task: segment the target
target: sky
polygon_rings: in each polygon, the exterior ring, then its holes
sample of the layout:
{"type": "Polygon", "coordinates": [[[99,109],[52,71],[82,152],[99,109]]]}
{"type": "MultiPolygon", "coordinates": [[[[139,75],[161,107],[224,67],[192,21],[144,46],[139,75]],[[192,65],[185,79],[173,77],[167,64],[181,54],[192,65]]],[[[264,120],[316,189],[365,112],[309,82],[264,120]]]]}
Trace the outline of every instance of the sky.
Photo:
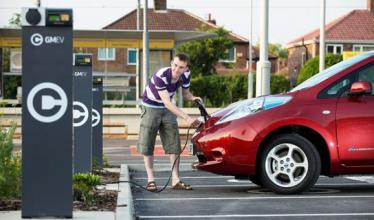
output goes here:
{"type": "MultiPolygon", "coordinates": [[[[274,43],[279,43],[284,46],[290,41],[319,27],[320,19],[320,0],[269,0],[269,42],[274,43]]],[[[175,9],[184,9],[202,18],[207,19],[209,12],[216,21],[218,25],[248,39],[250,38],[251,15],[250,0],[167,0],[168,8],[175,9]]],[[[131,11],[137,7],[137,0],[41,0],[42,7],[69,8],[73,8],[74,18],[74,29],[88,29],[97,30],[116,20],[131,11]]],[[[367,0],[326,0],[326,23],[335,19],[355,9],[366,9],[367,0]]],[[[35,0],[0,0],[0,27],[7,26],[13,13],[20,13],[22,7],[33,7],[37,4],[35,0]]],[[[253,44],[259,43],[260,19],[260,0],[253,0],[252,14],[252,32],[253,44]]],[[[148,0],[148,7],[153,7],[153,0],[148,0]]],[[[142,5],[145,0],[141,0],[142,5]]]]}

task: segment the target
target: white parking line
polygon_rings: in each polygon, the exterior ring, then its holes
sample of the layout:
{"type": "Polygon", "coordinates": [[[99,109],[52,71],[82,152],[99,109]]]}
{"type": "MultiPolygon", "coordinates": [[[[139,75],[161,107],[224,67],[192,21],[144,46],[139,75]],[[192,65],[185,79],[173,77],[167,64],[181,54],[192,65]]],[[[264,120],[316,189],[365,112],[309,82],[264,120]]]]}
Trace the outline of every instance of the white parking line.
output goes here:
{"type": "MultiPolygon", "coordinates": [[[[183,176],[180,178],[185,179],[226,179],[233,178],[233,176],[183,176]]],[[[145,180],[148,178],[144,177],[136,177],[138,178],[134,178],[132,179],[139,180],[145,180]]],[[[154,178],[157,179],[168,179],[168,177],[160,177],[158,178],[154,178]]]]}
{"type": "Polygon", "coordinates": [[[153,218],[151,219],[158,218],[165,218],[167,219],[172,218],[176,219],[185,218],[238,218],[259,217],[307,217],[309,216],[314,217],[335,216],[374,216],[374,213],[328,213],[324,214],[306,213],[302,213],[300,214],[256,214],[258,215],[245,214],[239,215],[241,214],[227,215],[185,215],[165,216],[138,216],[139,218],[144,219],[153,218]]]}
{"type": "MultiPolygon", "coordinates": [[[[166,165],[170,166],[170,162],[166,162],[162,163],[154,163],[154,166],[161,166],[159,165],[163,166],[167,166],[166,165]]],[[[126,163],[127,165],[132,166],[144,166],[144,163],[126,163]]],[[[180,163],[180,166],[191,166],[191,163],[180,163]]]]}
{"type": "MultiPolygon", "coordinates": [[[[211,184],[197,185],[193,184],[192,187],[195,188],[209,188],[218,187],[222,188],[227,187],[227,188],[240,187],[250,187],[257,186],[256,184],[250,183],[239,183],[234,185],[232,184],[211,184]]],[[[362,183],[344,183],[334,184],[330,183],[332,184],[317,184],[314,186],[322,187],[320,188],[332,186],[336,187],[343,186],[365,186],[368,184],[362,183]]],[[[136,180],[146,180],[146,178],[140,178],[136,180]]],[[[167,178],[159,178],[162,179],[169,179],[167,178]]],[[[157,178],[156,179],[157,181],[157,178]]]]}
{"type": "MultiPolygon", "coordinates": [[[[241,182],[237,182],[237,184],[212,184],[196,185],[192,185],[193,187],[197,188],[201,188],[220,187],[234,187],[253,186],[257,186],[257,185],[250,182],[246,182],[242,181],[241,182]]],[[[332,186],[336,187],[343,186],[365,186],[370,185],[366,183],[326,183],[324,184],[315,184],[315,186],[322,187],[327,187],[332,186]]]]}
{"type": "MultiPolygon", "coordinates": [[[[374,195],[364,195],[358,196],[360,195],[354,196],[343,196],[345,195],[340,196],[322,195],[316,196],[310,195],[312,196],[271,196],[251,197],[207,197],[201,198],[197,197],[187,198],[183,198],[183,201],[190,200],[188,201],[197,200],[195,201],[202,200],[259,200],[278,199],[327,199],[348,198],[374,198],[374,195]]],[[[180,198],[138,198],[135,200],[140,201],[179,201],[182,199],[180,198]]]]}
{"type": "Polygon", "coordinates": [[[374,176],[346,176],[345,178],[353,180],[355,180],[368,183],[374,183],[374,176]]]}

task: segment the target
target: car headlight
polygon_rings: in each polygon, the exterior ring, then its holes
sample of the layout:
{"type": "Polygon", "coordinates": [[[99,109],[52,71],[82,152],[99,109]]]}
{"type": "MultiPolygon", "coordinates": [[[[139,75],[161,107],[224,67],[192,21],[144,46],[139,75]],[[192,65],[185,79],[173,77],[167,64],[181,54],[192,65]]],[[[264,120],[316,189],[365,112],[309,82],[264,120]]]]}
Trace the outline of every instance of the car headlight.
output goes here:
{"type": "Polygon", "coordinates": [[[263,97],[260,97],[252,99],[249,99],[241,102],[219,120],[216,124],[220,124],[226,122],[238,119],[260,111],[267,110],[284,104],[291,100],[293,98],[290,96],[267,96],[263,97]]]}

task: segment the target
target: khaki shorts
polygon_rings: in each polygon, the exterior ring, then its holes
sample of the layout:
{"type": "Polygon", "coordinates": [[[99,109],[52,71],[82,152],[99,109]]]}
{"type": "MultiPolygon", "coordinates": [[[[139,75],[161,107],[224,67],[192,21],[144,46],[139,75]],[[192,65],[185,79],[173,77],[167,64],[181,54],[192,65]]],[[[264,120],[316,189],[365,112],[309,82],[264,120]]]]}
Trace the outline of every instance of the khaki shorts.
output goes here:
{"type": "Polygon", "coordinates": [[[154,108],[143,106],[141,106],[141,119],[139,137],[139,141],[137,145],[137,151],[142,154],[148,156],[153,155],[154,151],[154,147],[157,134],[159,132],[161,140],[164,150],[166,154],[181,154],[181,145],[179,133],[177,120],[175,115],[165,108],[154,108]]]}

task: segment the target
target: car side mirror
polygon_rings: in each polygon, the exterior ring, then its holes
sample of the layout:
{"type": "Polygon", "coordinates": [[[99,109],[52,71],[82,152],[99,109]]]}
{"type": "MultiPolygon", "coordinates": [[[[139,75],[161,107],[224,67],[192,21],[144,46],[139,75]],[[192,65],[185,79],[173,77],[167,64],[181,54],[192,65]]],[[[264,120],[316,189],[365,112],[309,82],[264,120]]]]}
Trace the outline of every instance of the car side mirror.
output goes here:
{"type": "Polygon", "coordinates": [[[350,90],[348,94],[350,96],[359,96],[369,94],[373,93],[372,92],[372,86],[370,82],[366,81],[360,81],[352,84],[350,90]]]}

